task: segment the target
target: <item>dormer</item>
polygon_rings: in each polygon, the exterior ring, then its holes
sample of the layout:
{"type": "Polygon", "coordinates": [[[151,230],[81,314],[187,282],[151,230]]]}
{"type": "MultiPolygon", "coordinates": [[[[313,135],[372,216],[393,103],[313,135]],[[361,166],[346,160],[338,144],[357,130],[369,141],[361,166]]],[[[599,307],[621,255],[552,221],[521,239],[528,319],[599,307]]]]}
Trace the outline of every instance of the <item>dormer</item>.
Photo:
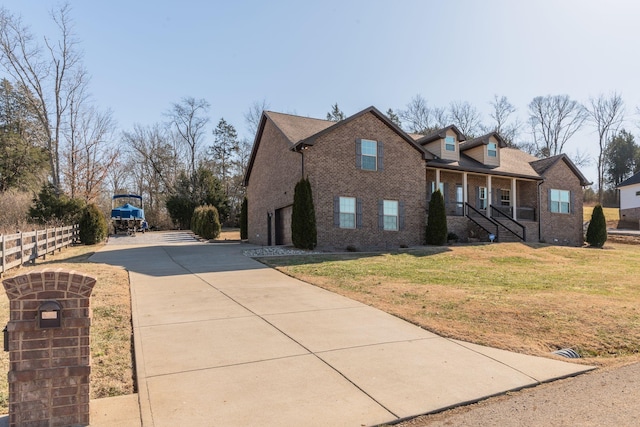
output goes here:
{"type": "Polygon", "coordinates": [[[454,161],[459,161],[460,148],[459,150],[460,142],[465,140],[464,136],[454,124],[445,128],[438,130],[419,139],[417,142],[428,151],[440,159],[454,161]]]}
{"type": "Polygon", "coordinates": [[[503,148],[507,146],[506,142],[503,139],[498,133],[494,132],[461,143],[459,148],[461,152],[486,166],[490,166],[495,167],[500,166],[500,148],[503,148]]]}

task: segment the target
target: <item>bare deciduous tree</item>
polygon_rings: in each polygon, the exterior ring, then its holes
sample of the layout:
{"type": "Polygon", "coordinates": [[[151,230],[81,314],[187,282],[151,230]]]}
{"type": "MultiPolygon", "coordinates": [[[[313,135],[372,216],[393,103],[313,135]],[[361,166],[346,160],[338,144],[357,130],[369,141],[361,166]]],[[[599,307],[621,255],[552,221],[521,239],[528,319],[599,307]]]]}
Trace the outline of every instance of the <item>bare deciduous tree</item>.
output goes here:
{"type": "Polygon", "coordinates": [[[481,116],[477,109],[467,102],[457,101],[449,103],[449,119],[467,138],[477,137],[481,129],[481,116]]]}
{"type": "Polygon", "coordinates": [[[597,161],[598,185],[598,201],[602,204],[603,193],[605,157],[608,147],[612,138],[617,132],[624,119],[624,104],[620,95],[614,92],[608,97],[602,94],[595,98],[590,98],[590,102],[587,111],[590,120],[596,128],[599,140],[599,151],[597,161]]]}
{"type": "Polygon", "coordinates": [[[583,125],[588,115],[585,109],[579,102],[570,99],[568,95],[548,95],[535,97],[529,105],[529,122],[531,126],[534,140],[537,150],[537,155],[541,157],[550,157],[564,152],[564,145],[583,125]]]}
{"type": "Polygon", "coordinates": [[[520,130],[521,124],[517,119],[510,121],[511,116],[516,112],[516,108],[508,100],[506,96],[502,96],[494,95],[494,100],[490,103],[493,109],[489,116],[495,121],[494,127],[487,130],[498,132],[508,145],[513,147],[517,146],[516,141],[520,130]]]}
{"type": "Polygon", "coordinates": [[[23,25],[20,17],[13,16],[5,8],[0,8],[0,63],[10,76],[34,94],[32,106],[45,132],[45,144],[48,151],[52,182],[57,191],[60,192],[61,179],[60,160],[60,146],[65,119],[64,114],[68,107],[73,92],[80,86],[85,84],[86,75],[82,67],[82,55],[77,48],[78,42],[74,34],[70,15],[71,7],[66,3],[50,12],[59,32],[59,39],[54,41],[44,38],[44,46],[38,43],[28,27],[23,25]]]}
{"type": "Polygon", "coordinates": [[[200,147],[204,139],[205,132],[205,128],[210,119],[206,115],[210,106],[208,102],[204,99],[196,99],[192,97],[187,97],[182,99],[180,103],[174,103],[167,115],[170,120],[170,124],[172,128],[177,134],[179,142],[187,148],[187,154],[188,162],[187,169],[191,177],[195,176],[196,167],[199,159],[200,147]]]}
{"type": "Polygon", "coordinates": [[[69,118],[66,138],[68,142],[67,146],[63,151],[66,164],[63,170],[66,185],[72,198],[78,197],[90,202],[95,202],[98,198],[107,178],[109,169],[113,166],[118,156],[118,150],[110,144],[115,126],[111,111],[101,112],[95,107],[71,102],[69,108],[69,118]]]}
{"type": "Polygon", "coordinates": [[[447,121],[446,117],[446,113],[444,109],[434,109],[428,106],[427,101],[419,94],[412,98],[408,104],[406,109],[399,112],[399,116],[405,124],[406,129],[410,132],[425,135],[438,129],[447,126],[442,123],[447,121]]]}
{"type": "Polygon", "coordinates": [[[269,103],[264,99],[261,101],[254,101],[247,112],[244,115],[245,120],[247,128],[248,133],[253,140],[257,132],[263,112],[269,109],[270,107],[269,103]]]}

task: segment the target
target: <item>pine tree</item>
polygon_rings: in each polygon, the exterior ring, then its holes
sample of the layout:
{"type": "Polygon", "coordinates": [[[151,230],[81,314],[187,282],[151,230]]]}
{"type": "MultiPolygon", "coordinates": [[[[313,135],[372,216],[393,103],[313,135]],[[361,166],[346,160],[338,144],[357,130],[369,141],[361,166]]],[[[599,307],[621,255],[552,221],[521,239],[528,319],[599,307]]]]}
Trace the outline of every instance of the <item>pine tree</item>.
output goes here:
{"type": "Polygon", "coordinates": [[[590,246],[600,248],[603,246],[607,239],[606,220],[602,208],[603,207],[599,204],[594,207],[591,220],[587,229],[586,240],[590,246]]]}
{"type": "Polygon", "coordinates": [[[308,179],[303,178],[297,183],[295,188],[291,227],[292,233],[292,240],[295,247],[303,249],[314,249],[317,243],[317,233],[314,207],[311,187],[308,179]]]}
{"type": "Polygon", "coordinates": [[[446,243],[448,234],[447,227],[446,214],[443,196],[439,189],[433,194],[429,203],[428,220],[426,230],[426,243],[430,245],[443,245],[446,243]]]}
{"type": "Polygon", "coordinates": [[[327,114],[327,120],[335,122],[338,122],[345,119],[346,117],[344,113],[339,108],[337,103],[332,106],[332,110],[328,113],[327,114]]]}

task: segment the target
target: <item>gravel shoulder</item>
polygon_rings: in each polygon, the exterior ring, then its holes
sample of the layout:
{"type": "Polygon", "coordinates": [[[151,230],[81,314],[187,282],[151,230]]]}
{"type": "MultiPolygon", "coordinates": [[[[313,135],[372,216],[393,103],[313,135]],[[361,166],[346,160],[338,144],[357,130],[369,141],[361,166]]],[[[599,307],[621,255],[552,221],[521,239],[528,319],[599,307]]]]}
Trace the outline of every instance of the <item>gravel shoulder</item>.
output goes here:
{"type": "Polygon", "coordinates": [[[403,427],[444,426],[566,426],[603,426],[607,425],[626,426],[640,426],[640,362],[625,366],[613,368],[603,368],[589,373],[492,398],[478,403],[432,415],[420,417],[398,424],[403,427]]]}

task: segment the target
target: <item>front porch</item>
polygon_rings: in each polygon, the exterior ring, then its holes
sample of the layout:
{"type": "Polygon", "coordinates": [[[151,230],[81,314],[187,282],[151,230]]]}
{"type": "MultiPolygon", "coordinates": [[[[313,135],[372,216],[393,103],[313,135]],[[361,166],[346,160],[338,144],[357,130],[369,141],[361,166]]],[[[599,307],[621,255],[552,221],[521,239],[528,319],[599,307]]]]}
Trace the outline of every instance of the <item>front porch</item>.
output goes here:
{"type": "Polygon", "coordinates": [[[449,230],[464,239],[474,233],[474,229],[484,229],[487,235],[492,233],[498,241],[512,240],[513,236],[519,241],[539,241],[538,222],[538,181],[532,179],[475,173],[471,172],[436,169],[427,169],[427,201],[438,188],[443,195],[449,230]]]}

